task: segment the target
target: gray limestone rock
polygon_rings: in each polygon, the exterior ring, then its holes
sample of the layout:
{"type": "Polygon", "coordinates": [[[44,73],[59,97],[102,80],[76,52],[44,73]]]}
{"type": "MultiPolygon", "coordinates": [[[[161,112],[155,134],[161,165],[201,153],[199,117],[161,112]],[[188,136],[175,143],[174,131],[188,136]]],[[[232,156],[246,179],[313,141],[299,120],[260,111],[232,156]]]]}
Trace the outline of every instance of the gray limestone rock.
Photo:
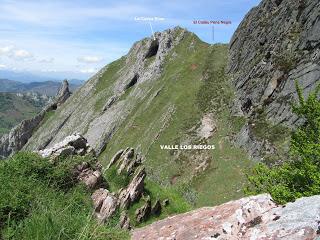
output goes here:
{"type": "Polygon", "coordinates": [[[69,84],[67,80],[64,80],[61,87],[60,88],[58,92],[56,97],[55,98],[55,102],[57,105],[58,106],[62,104],[71,96],[71,92],[69,90],[69,84]]]}
{"type": "MultiPolygon", "coordinates": [[[[305,0],[301,1],[291,0],[274,1],[263,0],[246,15],[231,39],[229,47],[229,63],[227,71],[230,75],[236,91],[236,99],[233,107],[234,113],[250,118],[254,121],[255,115],[253,114],[257,108],[263,109],[267,120],[274,124],[282,124],[292,129],[301,124],[302,120],[292,113],[291,104],[298,99],[295,87],[296,80],[301,86],[306,97],[320,82],[320,57],[319,53],[320,39],[320,22],[319,18],[320,4],[318,0],[305,0]]],[[[263,152],[263,144],[252,142],[243,146],[251,152],[263,152]]],[[[247,140],[240,136],[239,145],[248,140],[248,135],[252,135],[251,131],[247,136],[247,140]]]]}
{"type": "Polygon", "coordinates": [[[52,147],[37,151],[37,153],[43,157],[53,157],[66,156],[74,154],[78,151],[79,153],[80,151],[82,155],[89,151],[88,150],[87,141],[84,137],[79,134],[75,133],[75,134],[68,136],[62,141],[56,144],[52,147]]]}
{"type": "Polygon", "coordinates": [[[100,188],[93,193],[91,197],[92,198],[96,217],[102,222],[106,222],[115,212],[118,206],[117,198],[111,193],[107,190],[102,188],[100,188]]]}
{"type": "Polygon", "coordinates": [[[119,204],[121,208],[128,208],[131,204],[140,199],[144,191],[144,180],[146,176],[146,173],[144,167],[139,167],[136,171],[134,176],[132,180],[128,186],[120,192],[119,197],[119,204]]]}

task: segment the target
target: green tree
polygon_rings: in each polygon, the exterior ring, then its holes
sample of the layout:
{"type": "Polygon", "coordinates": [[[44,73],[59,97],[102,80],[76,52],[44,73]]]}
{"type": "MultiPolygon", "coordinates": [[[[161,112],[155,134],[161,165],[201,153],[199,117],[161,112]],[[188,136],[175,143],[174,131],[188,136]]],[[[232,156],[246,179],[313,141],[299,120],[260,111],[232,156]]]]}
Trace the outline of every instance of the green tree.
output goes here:
{"type": "Polygon", "coordinates": [[[262,163],[256,165],[248,175],[249,184],[245,189],[248,194],[256,194],[266,192],[270,193],[274,200],[281,204],[294,200],[303,196],[308,196],[320,194],[320,103],[319,98],[320,84],[314,91],[310,93],[307,99],[303,98],[302,90],[296,82],[296,87],[299,100],[298,104],[293,106],[293,112],[305,122],[300,126],[292,134],[290,147],[290,151],[294,160],[286,161],[283,165],[271,168],[262,163]]]}

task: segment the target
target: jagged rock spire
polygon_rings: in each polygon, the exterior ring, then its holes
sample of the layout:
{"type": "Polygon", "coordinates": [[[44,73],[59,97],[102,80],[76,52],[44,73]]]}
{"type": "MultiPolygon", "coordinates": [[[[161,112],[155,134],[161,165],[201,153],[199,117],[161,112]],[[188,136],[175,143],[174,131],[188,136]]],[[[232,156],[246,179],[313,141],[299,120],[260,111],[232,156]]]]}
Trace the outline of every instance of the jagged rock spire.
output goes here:
{"type": "Polygon", "coordinates": [[[60,105],[64,103],[71,95],[71,93],[69,89],[69,84],[67,80],[65,79],[62,83],[62,84],[56,96],[56,101],[57,105],[60,105]]]}

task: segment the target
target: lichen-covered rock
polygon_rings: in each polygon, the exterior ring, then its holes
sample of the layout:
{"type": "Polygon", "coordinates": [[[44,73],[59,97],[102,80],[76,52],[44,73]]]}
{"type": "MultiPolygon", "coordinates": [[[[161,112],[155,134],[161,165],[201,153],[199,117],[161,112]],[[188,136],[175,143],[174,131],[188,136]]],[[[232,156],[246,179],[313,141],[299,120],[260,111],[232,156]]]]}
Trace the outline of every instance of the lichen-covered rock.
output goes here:
{"type": "Polygon", "coordinates": [[[121,208],[127,208],[134,202],[140,199],[141,195],[143,194],[144,188],[144,180],[146,176],[145,168],[143,167],[139,167],[136,171],[134,176],[132,180],[128,186],[120,192],[119,197],[119,204],[121,208]]]}
{"type": "Polygon", "coordinates": [[[93,193],[91,197],[92,198],[96,217],[100,220],[98,221],[104,222],[108,220],[115,212],[118,206],[118,202],[116,197],[106,189],[100,188],[93,193]]]}
{"type": "Polygon", "coordinates": [[[249,239],[271,239],[304,240],[315,239],[320,236],[320,196],[316,196],[299,199],[292,203],[282,206],[277,206],[268,194],[262,194],[233,201],[214,207],[208,207],[199,209],[186,213],[170,217],[139,229],[135,229],[132,233],[132,240],[172,239],[179,240],[204,239],[226,239],[230,240],[249,239]]]}

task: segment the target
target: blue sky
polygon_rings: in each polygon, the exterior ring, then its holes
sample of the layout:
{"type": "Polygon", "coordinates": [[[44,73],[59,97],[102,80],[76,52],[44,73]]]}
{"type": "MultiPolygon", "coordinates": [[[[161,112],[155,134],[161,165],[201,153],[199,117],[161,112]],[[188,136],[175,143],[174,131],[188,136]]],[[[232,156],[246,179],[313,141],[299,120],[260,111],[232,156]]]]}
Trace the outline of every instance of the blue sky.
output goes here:
{"type": "Polygon", "coordinates": [[[0,0],[0,70],[25,71],[63,77],[85,79],[106,64],[126,54],[134,42],[151,35],[150,27],[148,22],[135,21],[134,17],[160,17],[166,19],[162,21],[152,22],[153,30],[159,31],[179,25],[193,31],[204,41],[212,43],[212,26],[204,25],[193,25],[192,20],[232,20],[232,25],[215,25],[215,42],[228,42],[236,28],[247,12],[253,7],[259,4],[260,0],[195,0],[191,1],[175,0],[134,0],[130,1],[100,0],[0,0]]]}

